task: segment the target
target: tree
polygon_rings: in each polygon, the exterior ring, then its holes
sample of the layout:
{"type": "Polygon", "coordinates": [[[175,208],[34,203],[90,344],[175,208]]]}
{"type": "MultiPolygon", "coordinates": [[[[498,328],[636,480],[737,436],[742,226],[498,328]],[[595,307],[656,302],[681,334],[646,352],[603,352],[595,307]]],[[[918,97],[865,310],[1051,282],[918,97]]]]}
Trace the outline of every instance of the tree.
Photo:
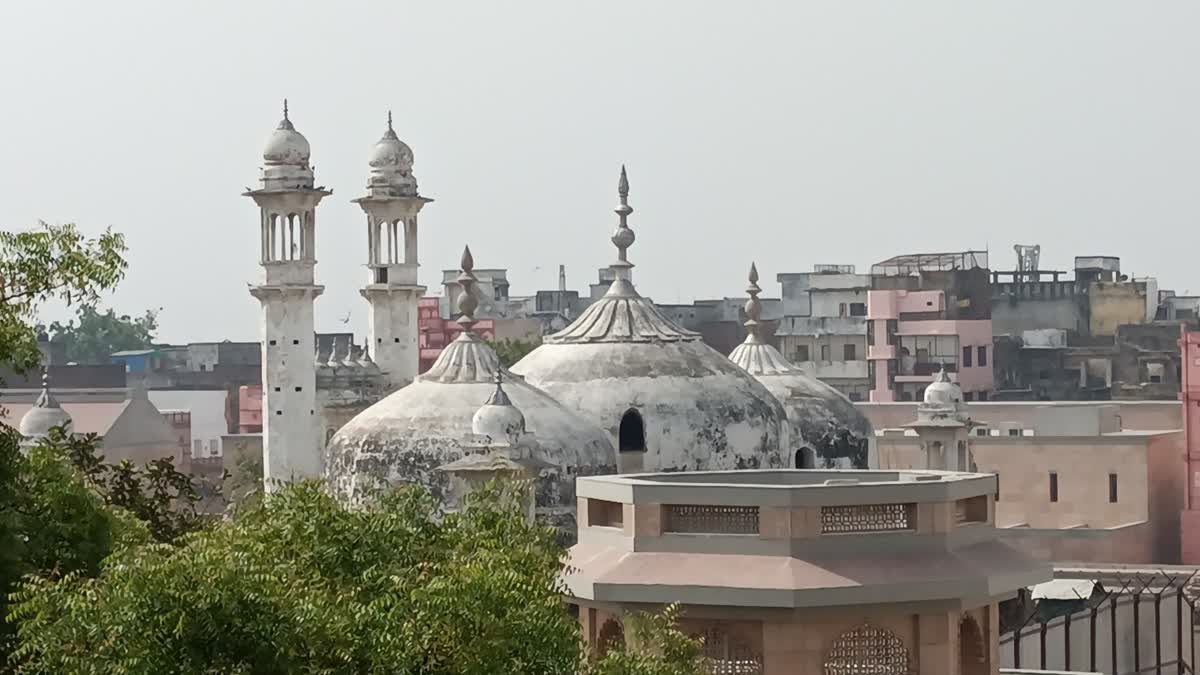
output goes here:
{"type": "Polygon", "coordinates": [[[464,512],[438,517],[436,503],[424,489],[400,489],[361,509],[347,509],[314,482],[283,487],[233,521],[186,537],[180,546],[139,546],[115,553],[96,580],[75,574],[57,581],[36,579],[19,591],[14,616],[21,641],[16,654],[22,673],[371,673],[571,673],[580,653],[574,623],[561,605],[557,575],[563,554],[549,529],[528,527],[515,509],[496,508],[498,487],[486,492],[464,512]]]}
{"type": "Polygon", "coordinates": [[[620,675],[693,675],[698,647],[672,628],[674,616],[648,621],[641,635],[645,649],[615,653],[590,663],[581,650],[578,626],[563,607],[560,577],[564,556],[551,529],[527,524],[519,508],[526,485],[493,484],[472,495],[465,511],[443,515],[427,490],[416,487],[398,489],[356,509],[340,504],[318,482],[287,485],[242,511],[237,519],[183,537],[177,546],[134,544],[110,555],[96,579],[77,572],[58,579],[33,577],[19,590],[11,617],[17,622],[20,642],[14,658],[20,673],[156,674],[265,673],[557,674],[620,675]]]}
{"type": "Polygon", "coordinates": [[[118,315],[110,308],[103,312],[99,311],[94,303],[80,305],[76,318],[66,323],[54,322],[49,327],[52,341],[65,343],[67,359],[81,363],[107,363],[111,354],[118,351],[149,348],[154,341],[157,325],[157,310],[147,310],[142,316],[118,315]]]}
{"type": "MultiPolygon", "coordinates": [[[[14,431],[0,432],[0,617],[7,615],[9,597],[24,575],[35,574],[45,579],[56,579],[68,575],[94,576],[99,573],[102,561],[120,544],[133,544],[149,541],[149,532],[131,516],[109,506],[68,459],[61,444],[47,443],[33,447],[27,456],[19,451],[19,438],[14,431]]],[[[13,645],[13,625],[0,620],[0,673],[13,645]]],[[[57,440],[63,440],[61,430],[56,430],[57,440]]]]}
{"type": "Polygon", "coordinates": [[[680,612],[678,607],[673,605],[658,613],[627,614],[623,621],[628,638],[629,647],[623,644],[616,645],[586,671],[591,675],[705,675],[709,672],[702,654],[702,643],[679,630],[676,624],[680,612]]]}
{"type": "Polygon", "coordinates": [[[0,232],[0,365],[9,365],[21,373],[40,364],[34,321],[40,304],[52,298],[62,299],[69,304],[77,301],[96,302],[100,292],[111,289],[124,275],[126,263],[122,255],[126,250],[122,236],[107,229],[99,238],[87,239],[72,224],[56,225],[41,223],[36,229],[24,232],[0,232]]]}
{"type": "Polygon", "coordinates": [[[512,366],[522,359],[526,355],[538,347],[541,343],[540,339],[523,340],[512,338],[506,338],[492,344],[500,360],[501,364],[507,368],[512,366]]]}

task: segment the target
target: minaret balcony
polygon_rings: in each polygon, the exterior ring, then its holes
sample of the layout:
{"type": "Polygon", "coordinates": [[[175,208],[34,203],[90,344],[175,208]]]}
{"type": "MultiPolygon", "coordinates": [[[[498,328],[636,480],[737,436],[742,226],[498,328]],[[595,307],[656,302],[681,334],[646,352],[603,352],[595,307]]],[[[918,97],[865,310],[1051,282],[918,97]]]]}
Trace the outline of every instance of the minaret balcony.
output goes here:
{"type": "Polygon", "coordinates": [[[394,264],[369,265],[371,272],[371,286],[418,286],[418,271],[419,265],[415,263],[397,263],[394,264]]]}

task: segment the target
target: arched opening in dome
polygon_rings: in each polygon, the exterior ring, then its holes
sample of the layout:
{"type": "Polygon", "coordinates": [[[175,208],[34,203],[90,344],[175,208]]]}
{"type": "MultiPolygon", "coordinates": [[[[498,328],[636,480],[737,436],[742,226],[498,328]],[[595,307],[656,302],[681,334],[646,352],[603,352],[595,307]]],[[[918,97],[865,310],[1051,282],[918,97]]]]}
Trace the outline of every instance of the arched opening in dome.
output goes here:
{"type": "Polygon", "coordinates": [[[803,447],[795,451],[794,462],[794,468],[799,469],[811,469],[816,468],[816,452],[812,449],[807,447],[803,447]]]}
{"type": "Polygon", "coordinates": [[[645,452],[646,448],[644,422],[637,410],[631,408],[623,414],[619,427],[619,453],[636,452],[645,452]]]}

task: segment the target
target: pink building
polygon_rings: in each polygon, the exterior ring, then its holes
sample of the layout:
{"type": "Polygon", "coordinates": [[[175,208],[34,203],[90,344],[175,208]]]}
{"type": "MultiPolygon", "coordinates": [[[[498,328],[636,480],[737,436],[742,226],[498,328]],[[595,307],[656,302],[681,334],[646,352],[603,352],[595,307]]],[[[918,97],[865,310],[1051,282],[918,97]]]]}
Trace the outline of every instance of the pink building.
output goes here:
{"type": "MultiPolygon", "coordinates": [[[[419,372],[424,373],[430,368],[447,345],[461,334],[463,330],[456,320],[443,318],[440,313],[440,298],[436,296],[421,298],[418,302],[418,312],[419,372]]],[[[486,341],[491,342],[495,340],[495,321],[491,319],[481,319],[476,322],[473,331],[486,341]]]]}
{"type": "Polygon", "coordinates": [[[867,312],[868,374],[871,402],[920,401],[926,386],[943,366],[962,389],[965,401],[986,401],[993,388],[992,347],[992,325],[990,319],[948,319],[945,291],[939,290],[917,290],[892,289],[869,291],[867,312]]]}
{"type": "Polygon", "coordinates": [[[1184,448],[1187,466],[1187,478],[1185,486],[1184,510],[1181,516],[1181,553],[1182,563],[1188,565],[1200,565],[1200,332],[1190,331],[1181,326],[1181,338],[1179,342],[1181,357],[1181,383],[1182,419],[1184,431],[1184,448]]]}

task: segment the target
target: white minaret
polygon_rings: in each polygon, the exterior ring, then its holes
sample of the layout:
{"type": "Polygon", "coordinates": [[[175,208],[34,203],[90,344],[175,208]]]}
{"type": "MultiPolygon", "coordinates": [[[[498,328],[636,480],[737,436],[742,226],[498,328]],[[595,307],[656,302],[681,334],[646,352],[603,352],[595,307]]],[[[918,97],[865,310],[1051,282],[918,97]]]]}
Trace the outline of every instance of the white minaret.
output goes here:
{"type": "Polygon", "coordinates": [[[322,477],[322,461],[318,434],[314,350],[314,300],[324,289],[314,281],[316,206],[332,192],[315,186],[308,141],[291,125],[285,100],[283,119],[269,138],[264,153],[260,188],[246,192],[260,208],[260,224],[262,283],[251,288],[251,294],[262,303],[263,468],[268,490],[272,481],[287,481],[322,477]]]}
{"type": "Polygon", "coordinates": [[[390,391],[411,383],[418,373],[418,301],[426,289],[418,284],[418,215],[425,204],[434,200],[419,195],[416,181],[412,173],[413,153],[394,133],[390,111],[387,130],[371,151],[369,162],[370,170],[366,196],[354,200],[367,215],[369,282],[360,292],[370,305],[368,320],[368,347],[383,374],[390,391]]]}

